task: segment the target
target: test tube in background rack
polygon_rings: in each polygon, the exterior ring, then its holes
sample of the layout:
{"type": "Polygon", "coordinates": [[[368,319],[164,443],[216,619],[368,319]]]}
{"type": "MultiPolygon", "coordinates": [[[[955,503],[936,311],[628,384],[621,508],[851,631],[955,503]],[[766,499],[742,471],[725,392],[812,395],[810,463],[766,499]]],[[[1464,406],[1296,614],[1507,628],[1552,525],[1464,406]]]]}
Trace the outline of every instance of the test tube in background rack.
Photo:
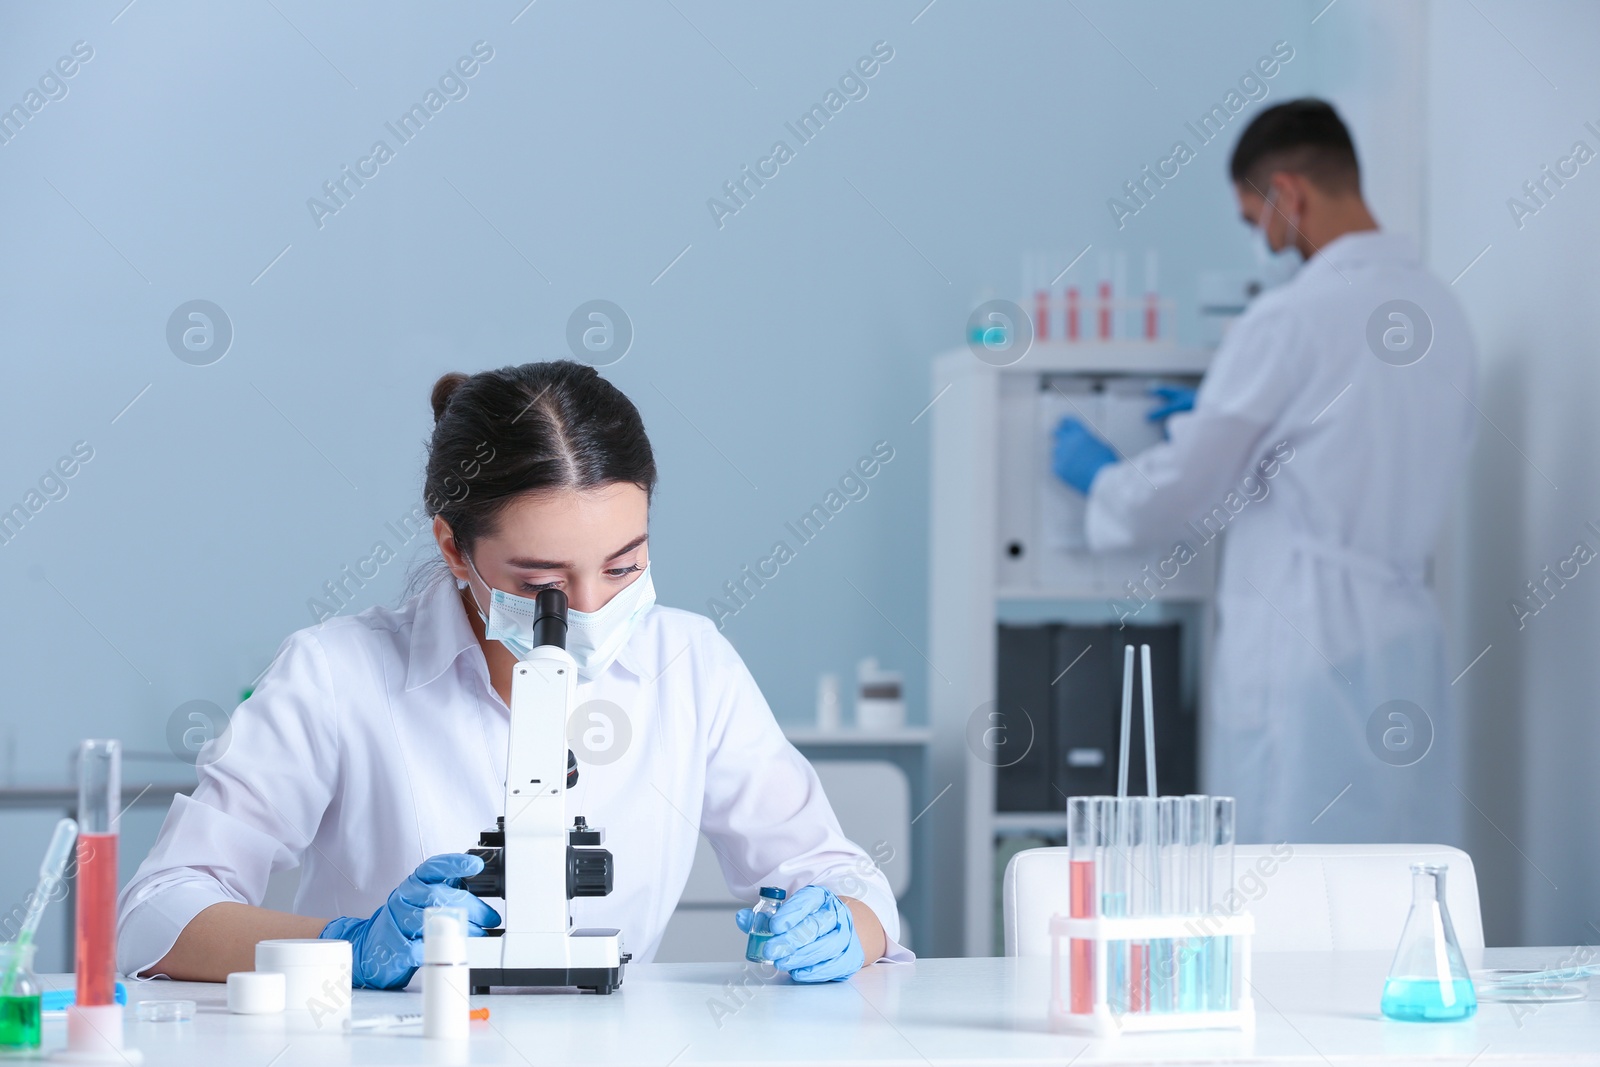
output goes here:
{"type": "MultiPolygon", "coordinates": [[[[1070,874],[1070,917],[1075,918],[1095,918],[1098,913],[1097,870],[1100,864],[1101,797],[1072,797],[1068,803],[1068,827],[1070,874]]],[[[1070,1012],[1077,1014],[1092,1013],[1094,998],[1094,943],[1088,940],[1074,939],[1069,942],[1070,989],[1070,1012]]]]}
{"type": "Polygon", "coordinates": [[[1097,312],[1097,340],[1105,341],[1112,339],[1113,307],[1113,293],[1110,278],[1110,267],[1108,258],[1103,256],[1100,259],[1097,312]]]}
{"type": "MultiPolygon", "coordinates": [[[[1209,915],[1223,916],[1232,914],[1235,840],[1235,797],[1212,797],[1211,801],[1212,811],[1211,829],[1214,848],[1209,915]]],[[[1232,954],[1232,937],[1213,938],[1210,960],[1210,1006],[1212,1010],[1228,1011],[1234,1009],[1232,954]]]]}
{"type": "MultiPolygon", "coordinates": [[[[1162,797],[1157,800],[1157,891],[1160,915],[1182,914],[1182,892],[1184,884],[1183,797],[1162,797]]],[[[1151,943],[1151,995],[1152,1011],[1169,1012],[1178,1010],[1178,990],[1179,943],[1173,939],[1159,939],[1151,943]]]]}
{"type": "Polygon", "coordinates": [[[1119,340],[1127,339],[1133,335],[1129,328],[1128,317],[1128,297],[1131,292],[1128,280],[1128,262],[1126,252],[1118,251],[1114,256],[1113,293],[1114,322],[1112,336],[1119,340]]]}
{"type": "Polygon", "coordinates": [[[1022,296],[1020,303],[1026,303],[1028,294],[1032,291],[1035,299],[1035,310],[1033,318],[1034,337],[1038,340],[1047,340],[1049,335],[1050,303],[1048,284],[1041,281],[1046,270],[1044,253],[1025,255],[1023,261],[1022,296]]]}
{"type": "Polygon", "coordinates": [[[1154,249],[1146,252],[1145,272],[1146,276],[1146,290],[1144,314],[1144,339],[1151,341],[1159,339],[1160,330],[1160,307],[1157,286],[1157,253],[1154,249]]]}
{"type": "MultiPolygon", "coordinates": [[[[1209,891],[1212,843],[1209,827],[1212,813],[1209,796],[1190,795],[1183,798],[1183,835],[1185,847],[1184,895],[1183,912],[1193,916],[1200,916],[1210,904],[1209,891]]],[[[1200,936],[1185,938],[1179,967],[1179,993],[1180,1011],[1204,1011],[1210,1002],[1206,988],[1208,973],[1206,950],[1210,940],[1200,936]]]]}
{"type": "MultiPolygon", "coordinates": [[[[1104,809],[1105,847],[1101,869],[1102,879],[1100,903],[1101,914],[1110,918],[1125,918],[1128,913],[1129,852],[1124,837],[1127,797],[1105,797],[1103,801],[1104,809]]],[[[1125,940],[1107,941],[1105,950],[1106,968],[1107,1007],[1119,1015],[1128,1011],[1128,986],[1127,951],[1129,943],[1125,940]]]]}
{"type": "MultiPolygon", "coordinates": [[[[1125,836],[1129,849],[1131,874],[1129,890],[1129,915],[1141,918],[1161,915],[1156,878],[1156,829],[1157,797],[1131,797],[1126,801],[1129,814],[1129,831],[1125,836]]],[[[1129,1011],[1146,1012],[1153,1010],[1151,991],[1152,941],[1140,940],[1129,945],[1129,1011]]]]}

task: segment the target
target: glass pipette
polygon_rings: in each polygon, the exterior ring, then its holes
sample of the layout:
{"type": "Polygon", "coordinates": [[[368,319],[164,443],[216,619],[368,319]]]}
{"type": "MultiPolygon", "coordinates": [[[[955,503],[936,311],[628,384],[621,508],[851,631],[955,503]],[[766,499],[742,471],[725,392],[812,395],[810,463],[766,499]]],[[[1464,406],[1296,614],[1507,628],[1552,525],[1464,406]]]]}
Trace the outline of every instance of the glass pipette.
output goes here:
{"type": "MultiPolygon", "coordinates": [[[[39,870],[39,880],[28,906],[17,940],[19,946],[30,945],[49,900],[61,883],[65,866],[78,832],[77,822],[70,818],[63,818],[58,823],[39,870]]],[[[0,995],[9,996],[16,974],[16,966],[22,954],[13,955],[13,963],[5,975],[0,995]]]]}

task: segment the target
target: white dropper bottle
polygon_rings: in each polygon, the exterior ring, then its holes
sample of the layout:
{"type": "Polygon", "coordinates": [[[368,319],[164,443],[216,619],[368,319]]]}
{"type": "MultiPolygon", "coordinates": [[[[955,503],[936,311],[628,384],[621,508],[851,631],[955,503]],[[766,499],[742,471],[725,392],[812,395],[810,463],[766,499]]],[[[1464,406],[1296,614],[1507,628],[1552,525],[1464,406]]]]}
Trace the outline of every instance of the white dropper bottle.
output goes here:
{"type": "Polygon", "coordinates": [[[424,957],[422,969],[423,1033],[425,1038],[467,1040],[470,1031],[469,970],[467,955],[466,915],[461,908],[437,906],[426,909],[424,924],[424,957]]]}

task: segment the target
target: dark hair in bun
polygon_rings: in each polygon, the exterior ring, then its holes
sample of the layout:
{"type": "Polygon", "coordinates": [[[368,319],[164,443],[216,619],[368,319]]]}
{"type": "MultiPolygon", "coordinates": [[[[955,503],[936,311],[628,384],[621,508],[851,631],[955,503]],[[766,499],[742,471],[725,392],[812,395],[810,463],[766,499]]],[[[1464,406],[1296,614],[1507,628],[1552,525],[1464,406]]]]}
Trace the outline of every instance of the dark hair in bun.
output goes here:
{"type": "Polygon", "coordinates": [[[431,404],[436,424],[442,418],[451,398],[460,386],[468,380],[468,376],[459,372],[451,372],[440,377],[432,389],[431,404]]]}
{"type": "Polygon", "coordinates": [[[429,443],[423,497],[430,514],[444,517],[460,546],[469,551],[478,538],[492,531],[502,509],[523,494],[561,488],[590,489],[617,482],[636,484],[652,495],[657,476],[652,450],[634,403],[590,366],[564,360],[526,364],[473,374],[449,373],[438,379],[430,395],[435,424],[429,443]]]}

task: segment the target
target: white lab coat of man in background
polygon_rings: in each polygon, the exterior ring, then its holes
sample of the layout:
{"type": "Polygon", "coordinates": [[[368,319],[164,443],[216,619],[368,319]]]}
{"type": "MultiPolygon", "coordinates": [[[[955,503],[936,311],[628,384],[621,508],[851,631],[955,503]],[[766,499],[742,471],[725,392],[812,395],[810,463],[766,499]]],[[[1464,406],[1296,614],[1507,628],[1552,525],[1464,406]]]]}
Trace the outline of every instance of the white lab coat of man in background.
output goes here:
{"type": "Polygon", "coordinates": [[[1267,110],[1241,136],[1232,167],[1242,211],[1274,251],[1295,248],[1308,259],[1288,283],[1265,293],[1232,325],[1188,411],[1170,416],[1165,441],[1124,462],[1073,419],[1057,430],[1056,473],[1087,492],[1087,539],[1094,550],[1171,549],[1177,540],[1209,552],[1189,524],[1225,527],[1216,599],[1217,629],[1202,739],[1202,788],[1238,798],[1239,841],[1462,843],[1462,724],[1452,701],[1440,616],[1431,589],[1430,560],[1453,502],[1474,429],[1475,351],[1463,314],[1447,287],[1425,271],[1408,239],[1379,231],[1361,198],[1355,155],[1342,122],[1326,103],[1303,99],[1267,110]]]}

